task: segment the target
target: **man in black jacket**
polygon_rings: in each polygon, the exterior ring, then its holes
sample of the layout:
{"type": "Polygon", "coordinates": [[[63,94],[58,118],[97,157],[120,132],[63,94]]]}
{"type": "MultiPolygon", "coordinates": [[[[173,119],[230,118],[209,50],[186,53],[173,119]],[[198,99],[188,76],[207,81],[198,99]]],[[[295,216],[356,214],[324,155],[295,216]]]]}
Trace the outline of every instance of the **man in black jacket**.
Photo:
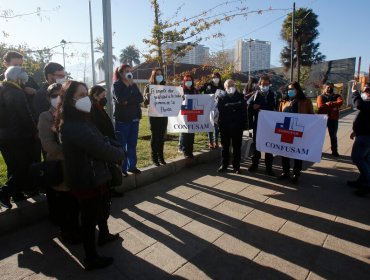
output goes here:
{"type": "Polygon", "coordinates": [[[21,192],[27,184],[26,180],[29,168],[33,161],[33,151],[37,130],[36,124],[33,118],[21,85],[24,85],[28,79],[28,75],[21,67],[15,66],[10,66],[5,73],[5,80],[2,84],[0,92],[0,149],[7,167],[7,174],[8,180],[1,190],[0,195],[0,204],[4,207],[11,208],[10,198],[13,197],[14,200],[21,200],[23,197],[21,192]]]}
{"type": "MultiPolygon", "coordinates": [[[[251,97],[248,101],[248,111],[251,110],[253,117],[253,147],[254,153],[252,157],[252,165],[247,170],[251,172],[257,170],[260,158],[261,158],[261,152],[256,150],[256,139],[257,131],[258,115],[260,110],[276,111],[276,105],[275,94],[270,88],[270,80],[268,76],[262,76],[259,81],[259,87],[251,97]]],[[[265,158],[266,174],[271,176],[275,176],[275,175],[272,169],[273,159],[273,155],[269,153],[265,153],[265,158]]]]}
{"type": "Polygon", "coordinates": [[[363,91],[364,91],[362,95],[356,90],[357,83],[355,82],[352,88],[353,94],[353,107],[358,109],[359,112],[353,124],[353,131],[351,135],[351,139],[355,138],[355,141],[353,145],[351,157],[353,162],[355,163],[359,170],[360,174],[359,179],[355,181],[348,181],[347,184],[353,187],[357,187],[359,189],[354,193],[359,196],[366,196],[370,191],[370,119],[370,84],[366,84],[363,91]]]}
{"type": "Polygon", "coordinates": [[[218,123],[221,135],[222,153],[222,164],[218,171],[220,173],[226,171],[229,164],[229,150],[230,142],[232,142],[233,152],[233,169],[235,173],[240,174],[241,147],[242,143],[243,129],[246,119],[246,105],[244,95],[236,91],[234,80],[229,79],[224,82],[226,93],[220,94],[217,105],[219,113],[218,123]]]}

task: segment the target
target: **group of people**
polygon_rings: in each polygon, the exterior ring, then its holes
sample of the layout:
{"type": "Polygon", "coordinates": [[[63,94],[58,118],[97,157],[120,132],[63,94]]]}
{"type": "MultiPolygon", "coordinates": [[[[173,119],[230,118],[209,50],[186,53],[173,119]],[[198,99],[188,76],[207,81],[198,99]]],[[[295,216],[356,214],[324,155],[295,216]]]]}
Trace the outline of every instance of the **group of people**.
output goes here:
{"type": "MultiPolygon", "coordinates": [[[[107,222],[110,212],[111,196],[115,194],[111,187],[112,175],[110,165],[119,166],[123,177],[128,176],[128,172],[138,174],[136,150],[138,139],[140,121],[142,117],[141,104],[150,105],[150,96],[149,85],[166,85],[163,72],[159,67],[153,70],[143,94],[133,80],[133,76],[130,65],[122,65],[116,68],[114,73],[112,91],[114,106],[114,125],[104,108],[108,102],[106,88],[96,85],[89,89],[84,83],[65,79],[65,68],[58,63],[50,62],[44,67],[45,83],[39,87],[22,67],[23,58],[21,54],[11,51],[4,56],[5,73],[0,78],[0,150],[7,167],[7,181],[0,191],[0,205],[6,208],[12,208],[11,199],[16,202],[26,198],[23,193],[28,187],[29,183],[27,175],[32,165],[41,161],[41,154],[46,162],[61,162],[62,181],[46,190],[51,218],[60,226],[62,240],[69,244],[83,243],[86,257],[84,265],[87,270],[108,266],[113,262],[113,258],[100,256],[96,251],[95,226],[99,226],[98,246],[115,240],[119,237],[109,233],[107,222]]],[[[208,134],[210,149],[219,148],[219,134],[222,147],[220,173],[227,171],[230,163],[229,145],[233,147],[232,166],[235,173],[240,174],[242,136],[248,122],[253,130],[253,150],[252,163],[248,169],[251,173],[258,169],[261,154],[255,147],[259,112],[263,110],[307,114],[314,114],[312,102],[307,98],[298,82],[289,83],[284,96],[281,100],[270,87],[271,82],[268,76],[264,76],[254,84],[249,83],[244,93],[238,91],[232,78],[222,82],[220,73],[215,72],[210,81],[197,90],[192,75],[188,74],[183,77],[182,86],[185,95],[202,94],[214,94],[218,115],[213,131],[208,134]]],[[[364,90],[365,97],[353,89],[354,106],[361,110],[355,122],[352,137],[356,137],[352,153],[353,160],[360,170],[360,178],[348,184],[359,188],[363,194],[370,189],[369,128],[370,84],[364,90]]],[[[339,157],[337,139],[339,109],[343,102],[342,96],[333,92],[334,84],[327,83],[322,94],[317,99],[319,113],[327,114],[329,118],[328,126],[333,156],[339,157]]],[[[165,165],[164,146],[168,117],[149,117],[151,136],[151,159],[155,166],[165,165]]],[[[290,169],[290,159],[282,157],[282,174],[276,177],[280,180],[290,179],[297,184],[302,170],[302,160],[295,160],[291,178],[290,169]]],[[[179,150],[189,159],[193,158],[194,133],[181,133],[179,139],[179,150]]],[[[273,169],[273,155],[266,153],[265,158],[265,171],[270,176],[275,176],[273,169]]]]}

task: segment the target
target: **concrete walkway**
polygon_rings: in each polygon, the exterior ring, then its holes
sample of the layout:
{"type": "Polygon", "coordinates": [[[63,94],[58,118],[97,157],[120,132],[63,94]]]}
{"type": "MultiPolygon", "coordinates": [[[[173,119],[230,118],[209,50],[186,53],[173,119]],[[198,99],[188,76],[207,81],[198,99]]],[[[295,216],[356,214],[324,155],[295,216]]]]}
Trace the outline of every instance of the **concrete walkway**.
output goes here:
{"type": "MultiPolygon", "coordinates": [[[[101,254],[115,257],[114,266],[99,271],[85,272],[79,262],[84,258],[81,246],[65,246],[58,240],[58,229],[45,221],[7,235],[0,236],[0,279],[139,279],[346,279],[370,279],[370,198],[357,198],[345,184],[346,180],[355,179],[358,172],[349,159],[352,143],[349,137],[355,113],[342,117],[339,132],[340,158],[336,159],[324,152],[322,163],[306,166],[299,187],[287,183],[283,184],[261,173],[248,174],[246,170],[250,163],[246,162],[242,166],[243,175],[229,173],[221,176],[216,171],[218,163],[196,166],[150,185],[129,192],[122,198],[113,200],[112,215],[109,221],[111,233],[120,233],[121,240],[99,249],[101,254]]],[[[275,172],[280,173],[280,159],[275,158],[275,172]]],[[[323,151],[329,152],[328,140],[323,151]]]]}

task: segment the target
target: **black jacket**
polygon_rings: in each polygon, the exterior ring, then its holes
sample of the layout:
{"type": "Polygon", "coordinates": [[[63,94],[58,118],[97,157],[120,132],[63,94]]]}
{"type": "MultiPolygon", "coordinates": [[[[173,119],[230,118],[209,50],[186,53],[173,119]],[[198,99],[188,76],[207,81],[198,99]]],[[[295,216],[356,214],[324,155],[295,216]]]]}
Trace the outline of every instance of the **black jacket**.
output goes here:
{"type": "Polygon", "coordinates": [[[359,112],[353,124],[353,129],[356,134],[356,136],[370,136],[370,100],[368,100],[364,101],[361,96],[359,92],[355,92],[353,95],[353,106],[359,110],[359,112]]]}
{"type": "Polygon", "coordinates": [[[144,101],[143,97],[139,89],[136,84],[130,86],[126,86],[120,79],[113,84],[113,92],[115,104],[115,109],[114,116],[116,121],[125,122],[130,122],[136,119],[141,119],[142,115],[140,104],[144,101]]]}
{"type": "MultiPolygon", "coordinates": [[[[74,190],[92,188],[106,184],[112,178],[108,169],[107,162],[116,162],[121,161],[125,158],[125,153],[122,147],[113,146],[109,140],[101,134],[92,122],[80,117],[73,120],[65,120],[61,129],[61,136],[64,158],[65,177],[67,186],[74,190]]],[[[76,112],[76,115],[82,113],[76,112]]]]}
{"type": "Polygon", "coordinates": [[[259,90],[257,90],[249,99],[247,103],[248,103],[248,114],[250,113],[253,117],[253,128],[256,129],[258,120],[258,115],[260,110],[274,111],[277,109],[276,105],[275,94],[274,92],[270,90],[266,93],[264,93],[259,90]],[[257,110],[254,109],[253,106],[255,104],[262,106],[257,110]]]}
{"type": "Polygon", "coordinates": [[[246,120],[247,113],[246,108],[246,103],[244,97],[245,96],[237,91],[232,95],[224,93],[220,95],[218,99],[217,106],[219,114],[218,124],[221,132],[227,130],[243,130],[246,120]]]}
{"type": "Polygon", "coordinates": [[[112,122],[110,118],[104,109],[101,105],[95,102],[92,102],[92,105],[90,113],[91,117],[91,120],[95,125],[102,135],[114,140],[116,139],[115,131],[112,122]]]}
{"type": "Polygon", "coordinates": [[[4,81],[1,85],[0,92],[0,141],[8,141],[24,139],[35,138],[37,131],[37,126],[32,116],[31,111],[29,106],[24,92],[21,87],[13,83],[4,81]]]}
{"type": "Polygon", "coordinates": [[[199,90],[199,92],[206,94],[213,94],[219,89],[224,91],[225,89],[221,81],[219,83],[216,87],[212,81],[209,82],[204,84],[199,90]]]}
{"type": "Polygon", "coordinates": [[[47,82],[43,83],[41,87],[36,93],[33,99],[33,102],[34,116],[37,121],[41,113],[42,113],[49,110],[50,106],[50,104],[47,98],[47,89],[49,85],[47,82]]]}

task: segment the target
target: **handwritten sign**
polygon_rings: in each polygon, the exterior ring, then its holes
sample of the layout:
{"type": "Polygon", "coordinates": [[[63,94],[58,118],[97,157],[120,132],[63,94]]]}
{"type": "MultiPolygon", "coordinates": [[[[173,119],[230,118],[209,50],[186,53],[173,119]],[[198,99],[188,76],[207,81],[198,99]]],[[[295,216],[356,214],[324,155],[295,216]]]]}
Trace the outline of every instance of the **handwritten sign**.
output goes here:
{"type": "Polygon", "coordinates": [[[183,88],[181,87],[168,86],[156,85],[150,85],[149,88],[150,95],[150,99],[148,115],[152,117],[165,117],[178,116],[181,109],[181,105],[183,100],[183,88]]]}

